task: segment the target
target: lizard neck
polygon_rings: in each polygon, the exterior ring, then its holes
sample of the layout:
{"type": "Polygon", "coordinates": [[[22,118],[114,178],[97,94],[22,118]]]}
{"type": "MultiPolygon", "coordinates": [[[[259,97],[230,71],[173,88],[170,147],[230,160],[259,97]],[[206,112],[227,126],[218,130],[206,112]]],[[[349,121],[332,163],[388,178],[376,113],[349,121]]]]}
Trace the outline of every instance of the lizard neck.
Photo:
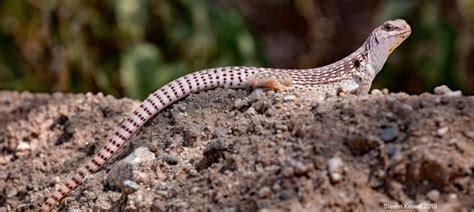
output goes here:
{"type": "Polygon", "coordinates": [[[332,79],[337,80],[340,78],[344,78],[348,76],[352,76],[355,72],[354,71],[360,72],[366,69],[366,67],[369,63],[367,48],[365,43],[355,51],[349,55],[345,57],[340,60],[325,66],[313,69],[311,69],[314,75],[320,75],[323,73],[328,73],[332,75],[332,79]]]}
{"type": "Polygon", "coordinates": [[[365,48],[365,52],[367,52],[368,58],[368,64],[372,66],[375,71],[375,75],[376,74],[381,71],[381,70],[383,66],[387,60],[390,53],[383,45],[376,45],[374,44],[379,44],[379,42],[376,37],[372,33],[365,42],[363,46],[365,48]]]}

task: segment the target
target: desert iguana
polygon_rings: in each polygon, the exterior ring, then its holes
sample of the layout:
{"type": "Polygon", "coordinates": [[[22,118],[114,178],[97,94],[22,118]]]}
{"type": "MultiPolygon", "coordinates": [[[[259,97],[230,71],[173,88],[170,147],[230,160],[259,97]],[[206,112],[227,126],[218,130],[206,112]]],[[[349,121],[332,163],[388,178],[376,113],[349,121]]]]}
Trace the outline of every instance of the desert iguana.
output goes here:
{"type": "Polygon", "coordinates": [[[58,187],[51,197],[47,199],[41,209],[47,211],[52,209],[76,187],[82,183],[87,176],[97,171],[117,153],[135,132],[139,130],[146,122],[168,106],[192,93],[219,87],[240,88],[255,88],[259,87],[280,90],[309,89],[316,95],[333,96],[342,93],[360,95],[367,94],[376,75],[381,69],[390,54],[397,47],[411,34],[411,28],[403,19],[388,21],[374,29],[362,46],[353,53],[339,61],[323,67],[311,69],[277,69],[250,67],[227,67],[208,69],[186,75],[169,83],[153,93],[112,132],[106,143],[95,155],[91,160],[80,167],[68,181],[58,187]]]}

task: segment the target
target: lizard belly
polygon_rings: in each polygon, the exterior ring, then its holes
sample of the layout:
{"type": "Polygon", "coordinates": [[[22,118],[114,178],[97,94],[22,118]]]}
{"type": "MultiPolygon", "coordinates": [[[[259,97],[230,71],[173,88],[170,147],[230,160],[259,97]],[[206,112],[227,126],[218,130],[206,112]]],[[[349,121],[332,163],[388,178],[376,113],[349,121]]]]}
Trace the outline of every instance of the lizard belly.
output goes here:
{"type": "Polygon", "coordinates": [[[336,96],[341,93],[345,93],[358,94],[358,90],[360,86],[357,80],[351,79],[347,79],[336,82],[334,82],[326,84],[327,83],[321,84],[314,84],[310,86],[298,85],[294,85],[294,88],[297,89],[309,90],[310,91],[312,95],[325,97],[328,96],[336,96]]]}

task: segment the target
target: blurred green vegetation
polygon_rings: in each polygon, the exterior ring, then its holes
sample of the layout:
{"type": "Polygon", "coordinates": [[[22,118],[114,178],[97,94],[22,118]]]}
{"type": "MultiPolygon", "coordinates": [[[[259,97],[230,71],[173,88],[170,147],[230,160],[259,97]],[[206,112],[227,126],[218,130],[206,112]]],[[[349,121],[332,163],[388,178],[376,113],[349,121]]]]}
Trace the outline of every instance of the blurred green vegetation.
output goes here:
{"type": "Polygon", "coordinates": [[[62,0],[29,1],[3,0],[0,4],[0,89],[40,91],[84,92],[91,91],[142,99],[164,84],[184,74],[210,67],[235,65],[304,68],[320,66],[339,59],[360,45],[373,28],[387,19],[404,18],[412,25],[413,34],[391,57],[375,83],[375,87],[387,87],[391,90],[418,93],[431,90],[436,85],[445,84],[468,93],[474,93],[474,45],[473,36],[474,4],[471,0],[448,1],[397,1],[391,0],[379,1],[363,0],[352,3],[345,1],[320,1],[294,0],[290,1],[214,0],[120,0],[96,1],[62,0]]]}
{"type": "Polygon", "coordinates": [[[182,0],[178,1],[121,0],[113,1],[28,1],[4,0],[0,5],[0,89],[43,91],[67,91],[82,92],[99,90],[116,95],[124,95],[136,98],[144,98],[152,91],[169,81],[186,73],[210,67],[235,64],[264,65],[264,57],[258,50],[258,43],[249,31],[242,16],[234,8],[220,8],[207,1],[182,0]]]}

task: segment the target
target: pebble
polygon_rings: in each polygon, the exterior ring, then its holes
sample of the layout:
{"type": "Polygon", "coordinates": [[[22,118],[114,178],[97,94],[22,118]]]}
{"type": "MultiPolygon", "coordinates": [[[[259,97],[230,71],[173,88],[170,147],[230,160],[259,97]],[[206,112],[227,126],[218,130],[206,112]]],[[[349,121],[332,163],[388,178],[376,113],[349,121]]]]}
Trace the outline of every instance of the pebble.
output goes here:
{"type": "Polygon", "coordinates": [[[459,90],[455,91],[453,91],[451,92],[446,94],[445,96],[452,97],[458,97],[462,96],[462,92],[459,90]]]}
{"type": "Polygon", "coordinates": [[[457,200],[458,198],[457,194],[453,193],[452,193],[448,195],[448,199],[451,200],[457,200]]]}
{"type": "Polygon", "coordinates": [[[281,190],[281,185],[277,183],[276,183],[272,186],[272,190],[275,191],[277,191],[281,190]]]}
{"type": "Polygon", "coordinates": [[[249,102],[247,100],[241,99],[236,99],[234,102],[234,107],[238,109],[240,109],[241,108],[249,105],[249,102]]]}
{"type": "Polygon", "coordinates": [[[294,101],[296,98],[296,96],[294,95],[287,95],[283,97],[283,100],[286,102],[294,101]]]}
{"type": "Polygon", "coordinates": [[[300,175],[306,174],[309,171],[310,167],[301,163],[297,163],[294,169],[295,173],[295,174],[300,175]]]}
{"type": "Polygon", "coordinates": [[[125,180],[123,183],[124,190],[123,191],[124,193],[129,194],[133,193],[139,189],[139,187],[138,183],[135,182],[131,180],[125,180]]]}
{"type": "Polygon", "coordinates": [[[128,180],[133,181],[141,178],[141,172],[137,171],[141,164],[147,163],[155,160],[155,154],[146,147],[139,147],[126,157],[121,160],[114,165],[107,175],[106,181],[109,185],[116,186],[122,190],[122,191],[126,191],[128,189],[125,183],[128,180]]]}
{"type": "Polygon", "coordinates": [[[396,102],[397,100],[398,99],[394,96],[387,96],[386,100],[387,98],[387,101],[392,102],[396,102]]]}
{"type": "Polygon", "coordinates": [[[469,131],[471,132],[465,132],[465,135],[469,138],[474,139],[474,131],[469,131]]]}
{"type": "Polygon", "coordinates": [[[394,140],[398,137],[398,129],[397,129],[393,127],[388,127],[383,129],[382,128],[380,135],[381,139],[385,142],[390,142],[394,140]]]}
{"type": "Polygon", "coordinates": [[[407,104],[403,104],[402,107],[404,110],[411,111],[413,110],[413,107],[411,105],[407,104]]]}
{"type": "Polygon", "coordinates": [[[221,152],[227,150],[228,147],[222,139],[215,139],[212,143],[205,147],[203,151],[203,155],[207,156],[212,155],[216,153],[221,152]]]}
{"type": "Polygon", "coordinates": [[[434,189],[435,190],[432,190],[426,194],[426,195],[430,201],[435,202],[437,202],[438,201],[440,196],[440,192],[438,190],[434,189]]]}
{"type": "Polygon", "coordinates": [[[396,161],[398,161],[402,159],[401,154],[400,155],[401,150],[400,146],[396,145],[392,145],[394,146],[389,146],[387,152],[387,153],[389,157],[390,158],[396,161]]]}
{"type": "Polygon", "coordinates": [[[176,156],[170,155],[164,155],[162,158],[162,160],[166,162],[166,163],[170,165],[174,165],[178,164],[179,160],[180,159],[176,156]]]}
{"type": "Polygon", "coordinates": [[[270,188],[265,186],[266,187],[262,187],[258,192],[258,197],[262,198],[266,198],[270,196],[271,194],[272,193],[270,188]]]}
{"type": "Polygon", "coordinates": [[[369,185],[373,188],[375,188],[379,187],[383,185],[383,181],[376,177],[371,177],[369,181],[369,185]]]}
{"type": "Polygon", "coordinates": [[[459,91],[452,91],[449,87],[445,85],[440,85],[442,86],[439,86],[434,89],[434,93],[437,95],[441,95],[453,97],[458,96],[462,96],[462,92],[458,90],[459,91]]]}
{"type": "Polygon", "coordinates": [[[228,128],[220,127],[218,127],[215,129],[215,133],[216,137],[221,138],[225,136],[226,136],[226,135],[228,132],[229,131],[228,128]]]}
{"type": "Polygon", "coordinates": [[[445,126],[446,127],[442,127],[438,129],[437,130],[436,134],[439,136],[443,136],[444,135],[449,131],[449,127],[445,126]]]}
{"type": "Polygon", "coordinates": [[[288,127],[285,125],[281,124],[277,124],[276,126],[275,124],[275,129],[284,131],[288,130],[288,127]]]}
{"type": "Polygon", "coordinates": [[[371,91],[371,95],[380,96],[384,95],[383,94],[382,91],[381,91],[378,89],[374,89],[371,91]]]}
{"type": "Polygon", "coordinates": [[[178,111],[183,112],[187,111],[186,110],[186,105],[184,104],[178,104],[176,107],[178,111]]]}
{"type": "Polygon", "coordinates": [[[334,157],[329,160],[328,161],[328,170],[330,178],[333,183],[335,183],[339,182],[343,180],[343,176],[342,173],[344,164],[341,158],[336,156],[337,157],[334,157]]]}
{"type": "Polygon", "coordinates": [[[11,155],[4,155],[0,156],[0,165],[4,165],[9,163],[13,157],[13,155],[9,154],[11,155]]]}
{"type": "Polygon", "coordinates": [[[434,94],[439,95],[443,95],[447,93],[452,92],[452,91],[449,87],[445,85],[440,85],[442,86],[438,86],[434,88],[434,94]]]}
{"type": "Polygon", "coordinates": [[[11,198],[17,195],[18,191],[14,188],[11,188],[7,190],[6,195],[7,198],[11,198]]]}
{"type": "Polygon", "coordinates": [[[263,99],[263,95],[265,95],[265,92],[261,89],[256,89],[248,96],[249,102],[251,102],[252,103],[257,101],[263,99]]]}
{"type": "Polygon", "coordinates": [[[20,142],[17,147],[17,150],[22,151],[29,150],[30,148],[30,144],[25,142],[20,142]]]}
{"type": "Polygon", "coordinates": [[[282,175],[285,177],[290,177],[294,175],[294,168],[290,167],[285,167],[282,171],[282,175]]]}
{"type": "Polygon", "coordinates": [[[201,130],[196,127],[191,125],[185,129],[184,130],[184,137],[183,146],[184,146],[188,147],[193,145],[193,143],[194,143],[200,138],[201,134],[201,130]]]}

